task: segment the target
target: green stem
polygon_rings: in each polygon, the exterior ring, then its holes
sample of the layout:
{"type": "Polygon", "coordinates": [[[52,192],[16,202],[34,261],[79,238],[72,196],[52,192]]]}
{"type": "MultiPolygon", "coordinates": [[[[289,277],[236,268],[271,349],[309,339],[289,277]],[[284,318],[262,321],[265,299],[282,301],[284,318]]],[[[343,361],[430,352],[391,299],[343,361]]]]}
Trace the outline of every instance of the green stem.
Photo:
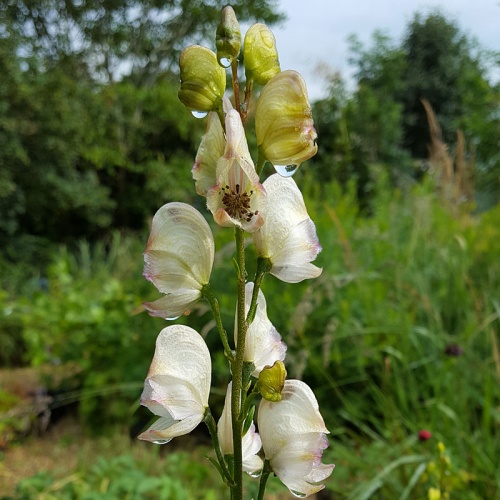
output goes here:
{"type": "Polygon", "coordinates": [[[231,65],[232,75],[232,82],[235,104],[235,109],[239,112],[241,117],[240,104],[240,92],[239,88],[238,69],[238,60],[234,58],[231,65]]]}
{"type": "Polygon", "coordinates": [[[264,466],[262,471],[259,486],[259,490],[257,500],[263,500],[267,481],[272,471],[271,467],[270,466],[269,461],[265,460],[264,462],[264,466]]]}
{"type": "Polygon", "coordinates": [[[205,412],[204,421],[208,428],[212,441],[213,445],[217,458],[219,464],[223,474],[226,482],[229,486],[233,486],[234,483],[223,456],[218,438],[216,424],[214,419],[208,406],[205,412]]]}
{"type": "Polygon", "coordinates": [[[242,429],[244,416],[241,413],[243,401],[242,392],[244,355],[247,326],[245,318],[245,291],[246,277],[245,262],[244,239],[244,231],[240,228],[236,228],[235,232],[236,246],[236,260],[238,269],[237,284],[237,331],[236,354],[232,364],[232,393],[231,410],[233,437],[234,463],[234,481],[235,485],[233,489],[234,500],[242,500],[243,496],[242,450],[242,429]]]}
{"type": "Polygon", "coordinates": [[[268,258],[259,257],[257,263],[257,267],[255,276],[254,280],[254,284],[252,296],[250,305],[247,317],[247,324],[250,325],[253,321],[256,313],[258,294],[260,288],[263,280],[267,272],[271,271],[272,265],[268,258]]]}
{"type": "Polygon", "coordinates": [[[209,283],[203,287],[201,291],[203,296],[209,303],[211,307],[212,311],[216,324],[217,329],[223,345],[224,349],[224,353],[227,359],[232,362],[234,358],[234,354],[229,345],[228,340],[227,334],[223,326],[221,317],[219,304],[217,300],[209,283]]]}

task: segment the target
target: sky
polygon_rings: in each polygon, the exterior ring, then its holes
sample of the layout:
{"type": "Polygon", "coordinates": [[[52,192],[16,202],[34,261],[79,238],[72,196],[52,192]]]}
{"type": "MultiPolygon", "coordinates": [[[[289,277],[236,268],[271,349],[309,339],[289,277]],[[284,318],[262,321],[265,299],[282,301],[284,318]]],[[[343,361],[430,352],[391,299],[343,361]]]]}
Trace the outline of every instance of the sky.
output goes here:
{"type": "Polygon", "coordinates": [[[327,91],[327,81],[323,74],[339,72],[346,79],[353,73],[348,63],[349,53],[347,39],[349,35],[355,34],[366,46],[370,46],[371,34],[378,29],[384,31],[396,42],[400,42],[406,27],[416,12],[426,13],[437,8],[450,20],[454,20],[465,34],[476,37],[482,47],[500,52],[500,0],[309,0],[280,0],[280,9],[289,17],[282,25],[272,27],[277,43],[281,69],[294,69],[300,72],[306,81],[310,99],[315,100],[325,96],[327,91]]]}

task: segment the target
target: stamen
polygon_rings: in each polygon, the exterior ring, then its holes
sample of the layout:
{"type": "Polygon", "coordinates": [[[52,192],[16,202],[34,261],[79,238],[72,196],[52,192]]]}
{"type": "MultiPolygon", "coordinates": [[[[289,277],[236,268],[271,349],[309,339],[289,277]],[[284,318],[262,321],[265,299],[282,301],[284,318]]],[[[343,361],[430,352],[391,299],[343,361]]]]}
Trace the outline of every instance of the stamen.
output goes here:
{"type": "Polygon", "coordinates": [[[258,211],[254,212],[250,210],[251,197],[250,196],[253,192],[248,193],[244,192],[240,193],[240,184],[235,184],[235,191],[228,189],[230,187],[222,188],[222,203],[228,215],[233,218],[245,221],[250,223],[253,217],[258,214],[258,211]]]}

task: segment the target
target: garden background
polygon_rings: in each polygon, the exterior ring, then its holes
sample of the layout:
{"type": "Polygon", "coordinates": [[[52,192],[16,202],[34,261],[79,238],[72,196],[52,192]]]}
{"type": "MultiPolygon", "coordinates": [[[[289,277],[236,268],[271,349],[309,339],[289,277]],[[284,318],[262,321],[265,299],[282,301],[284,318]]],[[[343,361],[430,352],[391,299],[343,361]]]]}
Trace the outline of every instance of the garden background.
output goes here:
{"type": "MultiPolygon", "coordinates": [[[[119,0],[107,3],[60,0],[14,0],[0,4],[0,461],[0,499],[219,498],[224,494],[214,469],[205,457],[210,444],[204,428],[160,448],[134,439],[151,417],[138,401],[159,331],[166,323],[143,312],[141,303],[158,297],[155,288],[142,277],[142,256],[152,215],[166,201],[186,201],[204,212],[204,200],[195,195],[190,171],[204,126],[177,102],[179,48],[200,41],[213,48],[213,35],[223,2],[119,0]]],[[[355,86],[333,74],[328,97],[312,103],[320,151],[295,174],[324,249],[315,263],[324,269],[320,279],[291,286],[269,277],[264,282],[269,316],[288,346],[289,377],[302,378],[314,389],[331,436],[324,461],[337,464],[321,498],[349,499],[426,498],[433,487],[457,499],[500,499],[500,86],[490,76],[500,64],[500,54],[487,51],[442,12],[415,13],[400,41],[377,31],[368,46],[351,37],[351,63],[355,70],[355,86]]],[[[233,245],[230,232],[218,229],[209,216],[217,248],[213,287],[218,294],[226,329],[231,332],[236,284],[231,282],[233,245]]],[[[204,335],[213,355],[215,392],[210,396],[215,414],[222,410],[227,370],[207,304],[201,303],[181,320],[204,335]]],[[[276,1],[233,2],[239,21],[282,22],[276,1]]],[[[271,481],[270,498],[289,498],[277,481],[271,481]]]]}

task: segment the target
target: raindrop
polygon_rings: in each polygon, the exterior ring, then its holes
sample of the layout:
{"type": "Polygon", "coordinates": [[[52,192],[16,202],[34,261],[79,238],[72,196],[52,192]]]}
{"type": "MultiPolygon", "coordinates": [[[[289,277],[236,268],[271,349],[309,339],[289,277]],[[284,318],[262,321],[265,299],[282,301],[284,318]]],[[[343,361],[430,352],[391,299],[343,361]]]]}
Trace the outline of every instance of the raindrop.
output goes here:
{"type": "Polygon", "coordinates": [[[219,63],[222,67],[227,68],[230,66],[231,66],[231,60],[228,58],[223,57],[219,59],[219,63]]]}
{"type": "Polygon", "coordinates": [[[156,444],[162,445],[167,443],[171,440],[167,439],[163,439],[165,440],[159,440],[151,441],[155,444],[156,444]]]}
{"type": "Polygon", "coordinates": [[[166,317],[165,319],[171,321],[178,319],[181,315],[177,315],[177,316],[170,317],[166,317]]]}
{"type": "Polygon", "coordinates": [[[252,472],[248,473],[249,476],[253,478],[257,478],[260,477],[261,473],[259,472],[252,472]]]}
{"type": "Polygon", "coordinates": [[[208,113],[204,111],[197,111],[193,110],[191,112],[194,117],[199,119],[204,118],[206,117],[208,113]]]}
{"type": "Polygon", "coordinates": [[[291,165],[274,165],[275,169],[276,169],[277,173],[284,177],[290,177],[294,175],[297,170],[299,165],[293,164],[291,165]]]}

